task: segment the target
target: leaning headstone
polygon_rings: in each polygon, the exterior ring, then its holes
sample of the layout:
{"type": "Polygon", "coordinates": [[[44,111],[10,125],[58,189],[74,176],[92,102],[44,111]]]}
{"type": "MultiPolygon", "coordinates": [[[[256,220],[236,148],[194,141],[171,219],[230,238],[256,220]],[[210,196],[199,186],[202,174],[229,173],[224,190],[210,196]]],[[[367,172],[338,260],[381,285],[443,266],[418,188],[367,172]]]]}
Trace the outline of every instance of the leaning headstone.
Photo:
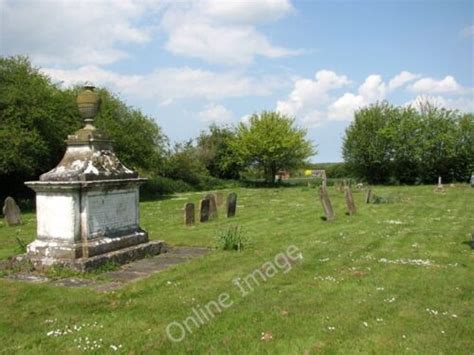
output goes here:
{"type": "Polygon", "coordinates": [[[217,218],[218,214],[217,211],[217,207],[216,198],[214,194],[206,194],[208,195],[204,196],[204,199],[208,199],[210,204],[209,207],[209,219],[212,219],[217,218]]]}
{"type": "Polygon", "coordinates": [[[223,205],[224,201],[224,194],[222,192],[218,192],[214,194],[215,196],[217,206],[220,207],[223,205]]]}
{"type": "Polygon", "coordinates": [[[237,201],[237,197],[236,193],[231,193],[228,195],[227,202],[227,217],[231,217],[235,216],[236,212],[237,201]]]}
{"type": "Polygon", "coordinates": [[[327,190],[327,188],[321,187],[320,188],[319,192],[320,200],[321,201],[324,211],[327,222],[333,220],[335,216],[329,196],[327,190]]]}
{"type": "Polygon", "coordinates": [[[194,203],[186,203],[184,207],[184,221],[186,226],[194,225],[195,221],[195,208],[194,203]]]}
{"type": "Polygon", "coordinates": [[[21,218],[21,213],[19,208],[15,201],[12,197],[7,197],[4,202],[3,211],[2,209],[5,219],[5,221],[8,226],[12,226],[17,225],[22,223],[21,218]]]}
{"type": "Polygon", "coordinates": [[[210,206],[210,200],[208,199],[204,199],[200,200],[200,222],[206,222],[209,220],[210,206]]]}
{"type": "Polygon", "coordinates": [[[368,188],[366,192],[365,199],[365,203],[368,204],[369,204],[372,198],[372,192],[371,188],[368,188]]]}
{"type": "Polygon", "coordinates": [[[345,199],[349,215],[352,215],[356,213],[356,209],[351,189],[349,186],[346,186],[344,192],[345,199]]]}

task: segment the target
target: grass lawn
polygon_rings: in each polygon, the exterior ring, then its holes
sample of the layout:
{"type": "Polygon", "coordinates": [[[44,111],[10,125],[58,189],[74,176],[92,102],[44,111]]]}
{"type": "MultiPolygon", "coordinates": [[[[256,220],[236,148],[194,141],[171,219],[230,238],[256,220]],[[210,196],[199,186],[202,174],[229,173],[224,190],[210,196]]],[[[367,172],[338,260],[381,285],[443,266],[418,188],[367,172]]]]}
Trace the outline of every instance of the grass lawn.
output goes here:
{"type": "MultiPolygon", "coordinates": [[[[353,191],[358,213],[351,217],[345,215],[343,194],[329,188],[337,220],[328,223],[321,220],[322,209],[315,189],[297,187],[276,189],[236,189],[238,196],[237,217],[228,220],[221,209],[219,220],[190,227],[183,226],[182,207],[187,200],[197,202],[202,193],[179,194],[169,199],[141,204],[142,227],[149,231],[151,239],[162,239],[173,245],[214,246],[216,233],[239,223],[251,244],[241,252],[218,251],[165,271],[111,293],[98,293],[91,290],[0,280],[0,353],[75,353],[83,351],[137,353],[266,353],[299,354],[323,352],[424,353],[472,353],[474,346],[474,253],[466,243],[474,226],[474,190],[466,185],[457,185],[443,194],[433,193],[434,186],[410,187],[375,187],[375,194],[390,198],[392,203],[364,205],[364,192],[353,191]],[[262,281],[243,297],[231,280],[244,277],[286,250],[292,244],[301,251],[302,258],[285,268],[277,267],[274,276],[262,281]],[[169,322],[181,322],[223,293],[228,293],[232,305],[198,327],[192,324],[181,342],[172,342],[165,333],[169,322]],[[103,344],[99,350],[90,350],[93,344],[103,344]]],[[[24,225],[15,229],[0,225],[0,260],[17,253],[16,235],[28,242],[35,238],[35,216],[26,213],[24,225]]]]}

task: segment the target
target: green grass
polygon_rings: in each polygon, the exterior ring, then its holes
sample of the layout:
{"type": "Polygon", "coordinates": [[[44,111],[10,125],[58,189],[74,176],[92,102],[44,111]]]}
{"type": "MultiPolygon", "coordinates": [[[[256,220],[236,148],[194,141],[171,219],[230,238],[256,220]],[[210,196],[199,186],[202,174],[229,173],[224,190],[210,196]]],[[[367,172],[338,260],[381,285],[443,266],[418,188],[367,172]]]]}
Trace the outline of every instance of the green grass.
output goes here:
{"type": "MultiPolygon", "coordinates": [[[[141,204],[142,227],[149,231],[151,239],[162,239],[173,245],[214,246],[218,232],[239,224],[251,243],[240,252],[217,250],[209,255],[175,267],[114,292],[103,294],[87,289],[74,289],[42,284],[31,284],[0,279],[0,353],[78,353],[77,343],[87,336],[90,343],[102,341],[102,348],[95,352],[112,351],[111,345],[122,345],[119,351],[126,353],[266,353],[297,354],[322,352],[337,353],[369,352],[378,353],[470,353],[474,348],[474,291],[473,252],[466,243],[474,226],[473,204],[474,190],[466,185],[458,185],[443,194],[435,194],[433,186],[413,187],[374,187],[373,193],[389,198],[392,203],[364,205],[364,192],[353,191],[358,213],[351,217],[345,215],[343,195],[329,188],[337,219],[329,223],[321,220],[322,209],[315,189],[297,187],[276,189],[236,189],[238,196],[237,217],[227,220],[222,209],[218,220],[190,227],[183,226],[182,207],[188,200],[197,203],[202,193],[179,194],[169,199],[141,204]],[[303,259],[294,263],[288,274],[280,271],[243,298],[232,283],[233,278],[245,276],[287,249],[290,244],[300,248],[303,259]],[[193,314],[191,309],[217,299],[223,291],[230,295],[233,305],[186,336],[182,342],[174,343],[166,336],[166,326],[173,321],[181,321],[193,314]],[[46,336],[49,331],[82,325],[82,330],[59,336],[46,336]],[[272,340],[261,341],[262,333],[272,333],[272,340]],[[417,260],[430,261],[428,266],[413,265],[417,260]]],[[[13,228],[0,225],[0,260],[17,253],[16,235],[28,242],[34,239],[35,219],[33,214],[26,214],[24,226],[13,228]]]]}

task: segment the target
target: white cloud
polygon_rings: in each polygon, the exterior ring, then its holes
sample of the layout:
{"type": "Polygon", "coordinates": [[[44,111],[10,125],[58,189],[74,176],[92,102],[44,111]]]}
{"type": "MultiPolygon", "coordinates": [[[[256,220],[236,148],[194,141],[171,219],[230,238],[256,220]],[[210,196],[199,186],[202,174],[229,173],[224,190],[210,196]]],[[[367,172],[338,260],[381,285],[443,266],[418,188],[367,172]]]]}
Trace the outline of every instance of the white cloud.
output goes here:
{"type": "MultiPolygon", "coordinates": [[[[301,79],[295,80],[293,89],[287,99],[277,101],[276,108],[280,112],[296,117],[298,121],[307,127],[316,127],[331,121],[351,121],[354,116],[354,112],[375,102],[384,100],[397,89],[401,88],[420,77],[420,75],[411,73],[407,71],[402,71],[391,79],[387,85],[381,76],[376,74],[369,75],[359,87],[356,92],[346,92],[339,96],[334,95],[334,90],[343,88],[352,82],[344,75],[340,75],[328,70],[323,70],[316,73],[316,80],[308,79],[301,79]]],[[[449,93],[451,97],[438,96],[420,96],[406,103],[416,105],[422,99],[428,98],[431,102],[440,106],[452,109],[458,109],[465,112],[474,112],[474,88],[462,88],[451,75],[438,81],[430,78],[421,78],[408,87],[413,92],[449,93]]]]}
{"type": "Polygon", "coordinates": [[[281,86],[281,81],[274,77],[252,77],[233,72],[216,72],[190,68],[189,67],[160,69],[144,75],[130,75],[120,74],[105,70],[95,66],[86,66],[73,70],[43,69],[54,81],[62,81],[64,86],[68,86],[76,84],[82,84],[87,80],[98,86],[105,86],[115,91],[143,99],[154,99],[159,101],[162,106],[171,104],[175,100],[189,98],[201,98],[213,100],[230,97],[263,96],[270,95],[277,87],[281,86]]]}
{"type": "Polygon", "coordinates": [[[128,53],[119,46],[126,44],[143,44],[151,39],[151,29],[145,26],[137,25],[138,20],[158,7],[158,3],[154,1],[123,0],[119,1],[107,0],[96,1],[78,0],[73,2],[65,0],[47,1],[11,1],[5,0],[1,2],[2,14],[2,28],[1,32],[2,54],[7,55],[16,55],[21,54],[30,56],[34,62],[44,65],[69,65],[108,64],[127,57],[128,53]]]}
{"type": "Polygon", "coordinates": [[[198,116],[202,122],[209,124],[210,123],[214,123],[218,124],[227,123],[231,121],[233,117],[233,113],[222,105],[212,103],[207,105],[203,110],[198,113],[198,116]]]}
{"type": "Polygon", "coordinates": [[[349,121],[353,119],[353,115],[355,111],[374,102],[384,100],[386,96],[387,87],[380,75],[371,74],[367,77],[363,84],[358,87],[358,95],[351,93],[346,93],[329,106],[327,115],[329,120],[345,121],[349,121]]]}
{"type": "Polygon", "coordinates": [[[166,47],[171,53],[192,57],[199,58],[211,63],[222,63],[232,65],[243,65],[250,64],[255,56],[259,55],[271,58],[275,58],[297,54],[299,52],[271,45],[267,38],[250,26],[223,26],[211,25],[203,23],[186,23],[175,28],[170,34],[166,47]]]}
{"type": "Polygon", "coordinates": [[[363,84],[359,88],[359,93],[365,101],[369,102],[373,102],[378,100],[382,100],[385,98],[386,90],[386,85],[383,81],[382,77],[379,75],[373,75],[368,76],[363,84]]]}
{"type": "Polygon", "coordinates": [[[291,4],[288,0],[262,0],[250,2],[251,1],[233,1],[211,0],[206,0],[198,3],[198,7],[203,14],[214,19],[218,19],[225,23],[234,23],[251,24],[274,21],[293,11],[293,8],[291,4]]]}
{"type": "Polygon", "coordinates": [[[340,121],[350,121],[353,117],[354,112],[358,109],[368,104],[368,101],[361,95],[355,95],[351,93],[346,93],[339,98],[333,103],[329,106],[327,115],[330,120],[340,121]]]}
{"type": "Polygon", "coordinates": [[[195,1],[139,0],[77,0],[73,2],[69,0],[38,1],[30,0],[1,0],[2,26],[0,33],[2,46],[2,54],[11,55],[25,54],[31,57],[34,62],[41,65],[56,66],[104,65],[116,62],[129,56],[133,45],[142,45],[162,35],[167,37],[165,48],[175,54],[203,59],[208,62],[235,65],[251,63],[255,56],[275,58],[299,54],[300,52],[272,44],[264,34],[257,30],[257,25],[270,21],[274,21],[292,12],[293,8],[289,0],[231,1],[205,0],[195,1]]]}
{"type": "Polygon", "coordinates": [[[239,65],[251,63],[255,56],[263,56],[269,58],[275,58],[300,54],[300,51],[293,50],[273,45],[255,26],[268,21],[276,20],[292,11],[292,7],[288,0],[267,0],[254,2],[248,1],[226,1],[209,0],[193,2],[177,2],[167,8],[163,17],[162,28],[169,36],[165,46],[172,53],[201,59],[211,63],[218,63],[230,65],[239,65]]]}
{"type": "Polygon", "coordinates": [[[277,102],[277,111],[292,116],[298,116],[305,117],[307,122],[317,121],[321,116],[314,113],[319,112],[318,108],[328,102],[330,99],[329,95],[331,91],[341,88],[350,84],[350,80],[344,75],[339,75],[332,71],[328,70],[320,70],[315,75],[315,80],[309,79],[301,79],[295,80],[293,89],[286,100],[281,100],[277,102]]]}
{"type": "Polygon", "coordinates": [[[462,93],[463,88],[453,77],[448,75],[443,80],[438,80],[431,78],[423,78],[413,83],[409,88],[411,91],[424,94],[452,93],[456,94],[462,93]]]}
{"type": "Polygon", "coordinates": [[[422,76],[418,74],[414,74],[407,71],[402,71],[391,79],[389,82],[388,86],[389,90],[393,90],[403,86],[408,83],[422,76]]]}

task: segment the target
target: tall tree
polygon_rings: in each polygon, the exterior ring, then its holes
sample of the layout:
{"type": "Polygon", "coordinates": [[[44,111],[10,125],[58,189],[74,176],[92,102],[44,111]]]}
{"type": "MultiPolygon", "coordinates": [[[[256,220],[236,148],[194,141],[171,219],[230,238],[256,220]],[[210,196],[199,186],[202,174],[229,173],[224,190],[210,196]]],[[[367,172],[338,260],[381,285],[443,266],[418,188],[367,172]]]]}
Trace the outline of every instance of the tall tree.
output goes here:
{"type": "Polygon", "coordinates": [[[396,108],[385,102],[358,110],[355,114],[355,119],[346,130],[346,134],[343,143],[343,156],[350,170],[357,176],[367,179],[369,183],[378,183],[387,182],[389,176],[391,156],[392,152],[391,145],[391,133],[388,123],[391,117],[398,114],[396,108]]]}
{"type": "Polygon", "coordinates": [[[231,145],[232,140],[235,136],[235,131],[228,127],[221,127],[214,124],[209,127],[209,131],[201,132],[200,136],[197,139],[197,153],[199,158],[204,164],[211,175],[218,178],[227,179],[238,179],[241,167],[238,163],[231,145]]]}
{"type": "MultiPolygon", "coordinates": [[[[51,79],[32,66],[27,57],[0,57],[0,146],[0,198],[9,194],[15,196],[28,196],[30,191],[23,184],[24,180],[37,179],[39,175],[53,168],[60,160],[64,154],[66,137],[81,127],[83,123],[76,105],[76,95],[79,88],[75,88],[63,90],[52,83],[51,79]]],[[[102,102],[101,111],[95,123],[100,128],[106,130],[112,140],[119,157],[126,164],[146,174],[150,174],[159,170],[162,165],[164,151],[167,146],[167,139],[157,124],[139,111],[129,107],[106,89],[99,89],[102,102]]]]}
{"type": "Polygon", "coordinates": [[[294,119],[276,112],[264,111],[259,114],[253,114],[250,118],[248,124],[241,123],[237,126],[235,139],[233,139],[231,146],[240,165],[255,167],[262,171],[267,182],[274,183],[276,173],[280,170],[297,168],[305,164],[305,160],[316,153],[315,149],[310,141],[306,139],[306,130],[294,126],[294,119]]]}
{"type": "Polygon", "coordinates": [[[355,175],[372,183],[385,183],[389,182],[410,183],[422,182],[427,183],[434,183],[440,175],[446,181],[456,180],[465,181],[474,167],[474,115],[436,107],[426,101],[418,110],[412,107],[395,107],[386,103],[378,103],[362,109],[355,113],[355,119],[347,129],[343,147],[343,156],[349,167],[355,175]]]}

